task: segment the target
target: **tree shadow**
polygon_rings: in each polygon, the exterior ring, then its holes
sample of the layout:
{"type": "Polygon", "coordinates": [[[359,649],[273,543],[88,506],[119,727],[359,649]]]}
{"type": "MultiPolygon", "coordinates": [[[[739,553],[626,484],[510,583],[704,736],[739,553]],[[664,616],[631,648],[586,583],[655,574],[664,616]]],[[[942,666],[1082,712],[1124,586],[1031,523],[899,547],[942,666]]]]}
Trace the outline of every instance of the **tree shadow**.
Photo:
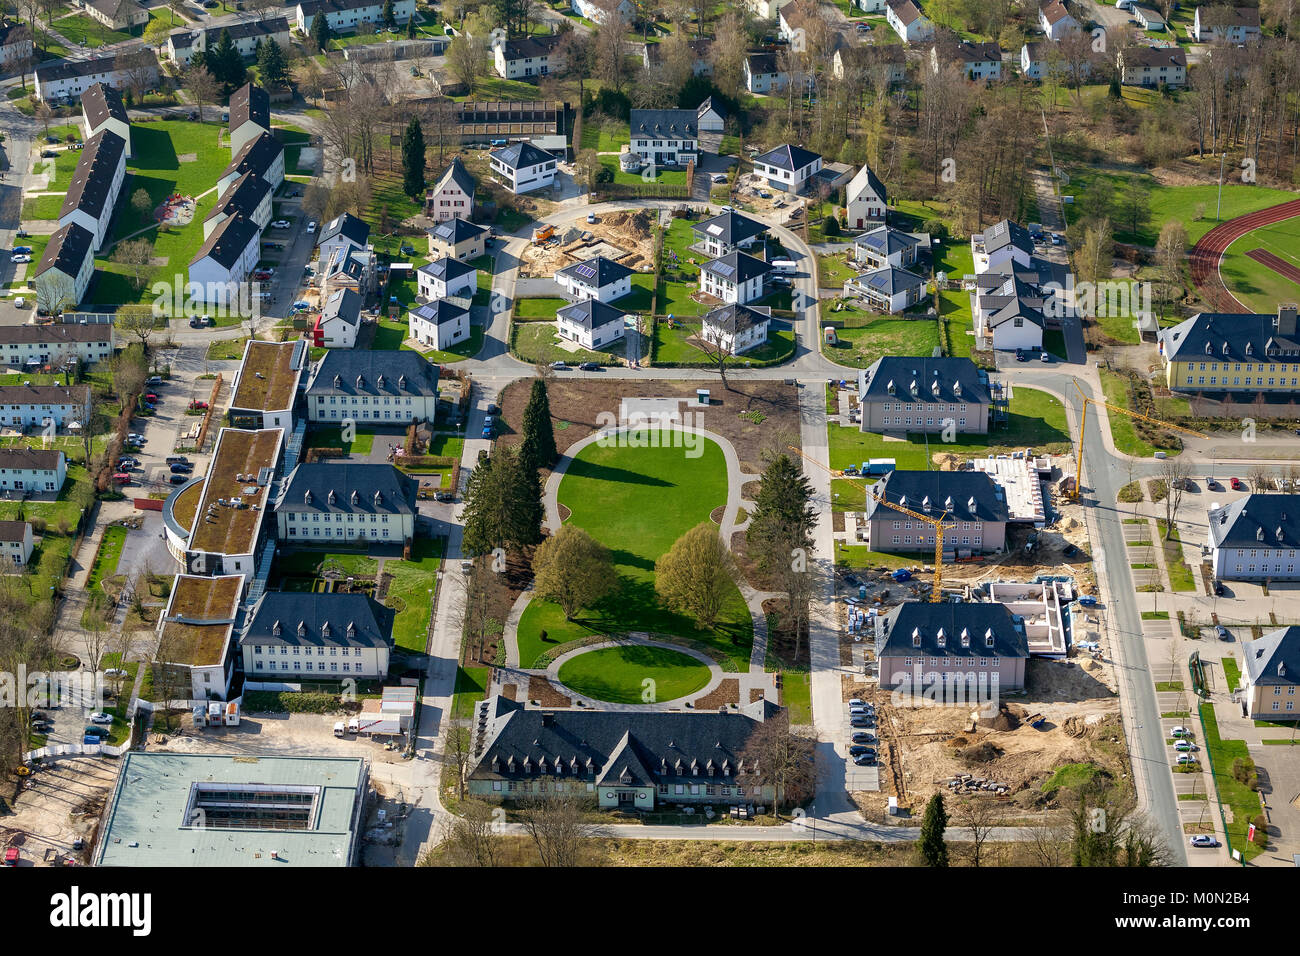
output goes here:
{"type": "Polygon", "coordinates": [[[580,459],[573,459],[566,472],[566,476],[577,476],[590,479],[628,484],[633,484],[660,487],[674,487],[672,483],[623,468],[595,463],[580,459]]]}

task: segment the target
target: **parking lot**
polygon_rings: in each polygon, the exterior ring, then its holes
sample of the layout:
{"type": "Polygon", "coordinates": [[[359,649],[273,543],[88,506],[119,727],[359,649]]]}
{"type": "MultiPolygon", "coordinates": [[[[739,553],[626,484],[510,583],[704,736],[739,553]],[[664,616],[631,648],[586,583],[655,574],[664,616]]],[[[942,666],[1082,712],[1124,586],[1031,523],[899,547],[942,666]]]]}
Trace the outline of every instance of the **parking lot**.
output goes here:
{"type": "Polygon", "coordinates": [[[147,749],[193,753],[211,753],[295,756],[319,755],[364,757],[374,763],[405,764],[399,751],[386,750],[381,739],[354,735],[336,739],[333,733],[334,722],[347,717],[336,714],[255,713],[241,715],[240,726],[195,729],[191,715],[186,713],[180,716],[181,726],[174,734],[166,734],[166,742],[150,743],[147,749]]]}

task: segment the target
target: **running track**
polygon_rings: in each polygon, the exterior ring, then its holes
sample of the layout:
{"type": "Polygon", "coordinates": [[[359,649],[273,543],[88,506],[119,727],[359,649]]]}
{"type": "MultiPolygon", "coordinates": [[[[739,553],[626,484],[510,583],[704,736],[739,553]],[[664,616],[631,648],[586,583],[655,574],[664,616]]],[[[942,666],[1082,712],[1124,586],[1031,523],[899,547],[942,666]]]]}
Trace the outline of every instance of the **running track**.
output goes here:
{"type": "Polygon", "coordinates": [[[1247,252],[1246,256],[1264,265],[1273,271],[1295,283],[1300,284],[1300,269],[1282,259],[1273,253],[1259,248],[1247,252]]]}
{"type": "Polygon", "coordinates": [[[1219,269],[1223,254],[1234,241],[1249,232],[1300,215],[1300,200],[1293,200],[1233,219],[1214,228],[1196,243],[1190,255],[1192,281],[1212,310],[1230,313],[1246,313],[1250,311],[1234,298],[1224,285],[1219,269]]]}

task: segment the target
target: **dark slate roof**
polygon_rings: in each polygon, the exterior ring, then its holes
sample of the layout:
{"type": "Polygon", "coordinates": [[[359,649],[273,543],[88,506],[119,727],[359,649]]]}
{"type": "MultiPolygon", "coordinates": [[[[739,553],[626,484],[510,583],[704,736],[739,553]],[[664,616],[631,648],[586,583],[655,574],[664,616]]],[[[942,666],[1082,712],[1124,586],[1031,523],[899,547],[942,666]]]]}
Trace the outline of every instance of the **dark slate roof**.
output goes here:
{"type": "Polygon", "coordinates": [[[96,219],[100,217],[109,198],[110,190],[125,156],[126,144],[124,139],[116,133],[106,129],[94,135],[86,142],[66,194],[60,213],[61,218],[79,209],[96,219]]]}
{"type": "MultiPolygon", "coordinates": [[[[264,20],[256,19],[225,24],[204,30],[206,50],[214,48],[219,41],[222,32],[227,30],[230,34],[233,42],[255,36],[262,37],[289,33],[288,20],[284,17],[276,17],[264,20]]],[[[191,48],[200,32],[186,29],[178,29],[169,34],[171,45],[178,50],[191,48]]]]}
{"type": "Polygon", "coordinates": [[[516,142],[490,152],[489,157],[497,160],[511,170],[541,165],[547,162],[555,162],[555,157],[527,142],[516,142]]]}
{"type": "Polygon", "coordinates": [[[297,6],[301,8],[305,17],[309,19],[315,14],[322,11],[329,12],[345,12],[375,6],[375,0],[300,0],[297,6]]]}
{"type": "Polygon", "coordinates": [[[742,755],[757,725],[777,712],[776,706],[763,701],[744,707],[740,712],[637,712],[525,709],[523,705],[496,695],[483,703],[488,719],[483,735],[484,745],[469,774],[472,780],[526,780],[531,778],[584,779],[600,784],[645,785],[674,782],[725,785],[754,780],[751,766],[742,764],[742,755]]]}
{"type": "Polygon", "coordinates": [[[650,139],[696,139],[698,135],[698,111],[685,109],[632,109],[630,113],[630,134],[633,139],[640,137],[650,139]]]}
{"type": "Polygon", "coordinates": [[[1001,488],[988,473],[976,471],[914,471],[896,470],[870,488],[867,495],[867,514],[873,518],[881,508],[906,520],[906,516],[888,507],[893,502],[919,513],[931,514],[937,518],[946,513],[952,521],[1006,522],[1010,513],[1001,488]]]}
{"type": "Polygon", "coordinates": [[[868,165],[864,165],[862,169],[854,176],[854,180],[865,171],[866,184],[881,200],[887,204],[887,191],[883,183],[874,172],[874,170],[868,165]]]}
{"type": "Polygon", "coordinates": [[[91,128],[96,129],[110,118],[119,120],[125,123],[130,122],[121,94],[114,88],[101,83],[95,83],[82,94],[81,99],[84,114],[91,128]]]}
{"type": "Polygon", "coordinates": [[[593,299],[589,299],[557,309],[557,317],[562,316],[567,320],[584,328],[590,330],[616,322],[621,322],[627,313],[611,305],[593,299]]]}
{"type": "Polygon", "coordinates": [[[711,238],[730,245],[734,245],[759,235],[767,230],[767,225],[736,212],[730,211],[692,225],[691,230],[703,237],[711,238]]]}
{"type": "Polygon", "coordinates": [[[701,269],[709,272],[730,283],[738,285],[759,276],[764,276],[772,271],[769,263],[740,251],[736,251],[702,264],[701,269]]]}
{"type": "Polygon", "coordinates": [[[887,256],[921,244],[920,240],[909,234],[887,226],[881,225],[857,237],[853,245],[869,249],[880,256],[887,256]]]}
{"type": "Polygon", "coordinates": [[[349,325],[356,326],[360,321],[360,314],[363,303],[362,298],[357,292],[351,289],[341,289],[331,294],[325,304],[321,318],[322,323],[337,318],[349,325]]]}
{"type": "Polygon", "coordinates": [[[5,20],[0,20],[0,47],[16,44],[20,39],[31,39],[31,32],[24,23],[5,20]]]}
{"type": "Polygon", "coordinates": [[[22,542],[25,538],[29,526],[26,521],[10,520],[0,521],[0,541],[11,542],[22,542]]]}
{"type": "Polygon", "coordinates": [[[1209,526],[1211,539],[1217,547],[1244,548],[1300,548],[1300,496],[1289,494],[1274,494],[1254,493],[1209,512],[1209,526]]]}
{"type": "Polygon", "coordinates": [[[553,54],[560,45],[564,37],[556,35],[529,36],[508,40],[504,43],[502,52],[505,60],[510,61],[547,56],[553,54]]]}
{"type": "Polygon", "coordinates": [[[222,173],[222,177],[234,173],[241,175],[250,171],[264,178],[274,164],[277,157],[283,154],[283,145],[268,132],[264,132],[256,138],[247,142],[222,173]]]}
{"type": "Polygon", "coordinates": [[[1002,50],[997,42],[974,42],[962,40],[950,45],[941,45],[936,47],[940,58],[948,62],[970,63],[989,62],[1002,62],[1002,50]]]}
{"type": "Polygon", "coordinates": [[[121,68],[119,61],[144,49],[152,54],[152,49],[147,47],[139,47],[121,54],[81,60],[60,60],[37,67],[36,74],[38,81],[44,83],[100,73],[109,73],[121,68]]]}
{"type": "Polygon", "coordinates": [[[94,234],[74,221],[58,229],[51,237],[45,248],[35,273],[37,277],[54,267],[68,276],[77,277],[88,255],[93,255],[94,234]]]}
{"type": "Polygon", "coordinates": [[[1294,357],[1300,353],[1300,332],[1286,322],[1279,323],[1279,316],[1266,314],[1199,313],[1177,325],[1160,331],[1159,338],[1166,359],[1243,362],[1261,360],[1276,356],[1294,357]]]}
{"type": "Polygon", "coordinates": [[[325,461],[297,465],[285,479],[285,487],[276,506],[277,512],[308,513],[381,514],[415,514],[418,481],[389,464],[382,464],[325,461]]]}
{"type": "MultiPolygon", "coordinates": [[[[710,110],[716,112],[721,118],[725,119],[728,115],[726,109],[719,103],[715,103],[713,96],[707,96],[696,109],[697,118],[710,110]]],[[[688,41],[688,45],[700,42],[706,43],[711,45],[712,40],[704,40],[702,41],[688,41]]]]}
{"type": "Polygon", "coordinates": [[[884,267],[856,276],[850,281],[859,286],[872,288],[886,295],[892,295],[902,291],[924,285],[927,280],[905,269],[891,266],[884,267]]]}
{"type": "Polygon", "coordinates": [[[879,645],[878,656],[954,658],[1027,658],[1029,654],[1023,623],[1003,604],[976,602],[913,602],[903,604],[885,616],[882,627],[887,627],[886,638],[879,645]],[[992,644],[987,643],[991,632],[992,644]]]}
{"type": "Polygon", "coordinates": [[[453,245],[489,232],[487,227],[474,224],[459,217],[439,223],[428,231],[440,241],[453,245]]]}
{"type": "Polygon", "coordinates": [[[317,243],[319,245],[340,236],[360,246],[366,246],[370,232],[370,226],[362,220],[348,213],[344,213],[329,222],[322,228],[317,243]]]}
{"type": "Polygon", "coordinates": [[[370,648],[393,647],[392,628],[395,614],[393,610],[362,594],[295,592],[267,592],[250,612],[239,641],[240,645],[370,648]]]}
{"type": "Polygon", "coordinates": [[[62,405],[73,404],[84,406],[89,398],[89,386],[78,386],[15,384],[0,386],[0,403],[16,405],[21,404],[55,404],[62,405]]]}
{"type": "Polygon", "coordinates": [[[465,306],[470,300],[452,297],[423,304],[411,311],[412,315],[439,325],[452,323],[469,314],[469,309],[465,306]]]}
{"type": "Polygon", "coordinates": [[[755,158],[754,162],[786,170],[793,171],[804,168],[822,157],[817,154],[798,146],[786,144],[776,148],[755,158]]]}
{"type": "Polygon", "coordinates": [[[1198,7],[1202,29],[1218,27],[1252,27],[1259,30],[1261,23],[1259,8],[1250,7],[1208,6],[1198,7]]]}
{"type": "Polygon", "coordinates": [[[204,219],[209,220],[219,215],[243,215],[250,218],[271,191],[270,183],[251,172],[246,172],[231,185],[204,219]]]}
{"type": "Polygon", "coordinates": [[[898,43],[884,43],[871,45],[844,46],[838,51],[847,64],[863,68],[867,68],[878,65],[904,65],[906,61],[905,49],[903,45],[898,43]]]}
{"type": "Polygon", "coordinates": [[[989,404],[992,399],[986,376],[968,357],[911,357],[887,356],[879,359],[869,367],[859,372],[858,387],[859,401],[903,401],[989,404]],[[939,393],[935,395],[932,384],[939,381],[939,393]],[[892,395],[888,389],[891,383],[896,387],[892,395]],[[916,391],[912,390],[912,382],[916,382],[916,391]]]}
{"type": "Polygon", "coordinates": [[[370,350],[332,349],[314,367],[306,392],[309,397],[315,395],[428,396],[437,394],[439,369],[418,353],[410,350],[370,350]]]}
{"type": "Polygon", "coordinates": [[[58,450],[46,450],[23,447],[2,447],[0,451],[0,469],[56,471],[60,460],[63,458],[63,452],[58,450]]]}
{"type": "Polygon", "coordinates": [[[436,279],[445,283],[459,278],[467,274],[476,272],[475,268],[459,260],[448,257],[444,257],[420,267],[417,271],[431,276],[436,279]]]}
{"type": "Polygon", "coordinates": [[[730,334],[742,332],[749,328],[769,322],[771,318],[770,307],[754,307],[730,304],[710,311],[702,318],[705,324],[712,325],[730,334]]]}
{"type": "Polygon", "coordinates": [[[221,222],[213,231],[191,261],[191,264],[209,256],[218,263],[228,269],[238,261],[251,242],[256,242],[260,237],[260,231],[253,221],[243,216],[233,216],[221,222]]]}
{"type": "Polygon", "coordinates": [[[434,188],[435,193],[449,179],[467,195],[472,197],[475,193],[476,185],[474,180],[458,157],[453,157],[447,169],[439,179],[434,188]]]}
{"type": "Polygon", "coordinates": [[[634,270],[603,256],[598,256],[568,266],[556,272],[556,277],[563,275],[593,288],[601,288],[633,274],[634,270]]]}
{"type": "Polygon", "coordinates": [[[347,245],[341,255],[332,256],[326,267],[326,279],[333,279],[343,275],[360,282],[373,263],[373,252],[355,246],[347,245]]]}
{"type": "Polygon", "coordinates": [[[769,74],[774,75],[783,72],[780,68],[775,53],[756,53],[748,55],[746,62],[751,75],[769,74]]]}
{"type": "Polygon", "coordinates": [[[1014,320],[1018,317],[1029,323],[1042,328],[1046,328],[1046,317],[1042,311],[1044,303],[1042,298],[1035,297],[1013,296],[1010,300],[1002,304],[987,320],[989,327],[994,328],[1014,320]]]}
{"type": "Polygon", "coordinates": [[[234,132],[250,121],[266,131],[271,129],[271,111],[269,94],[262,88],[254,85],[250,82],[232,93],[229,100],[229,129],[234,132]]]}
{"type": "Polygon", "coordinates": [[[1121,55],[1124,67],[1150,67],[1154,68],[1174,66],[1186,69],[1187,65],[1186,53],[1179,47],[1150,47],[1143,45],[1137,45],[1121,51],[1121,55]]]}
{"type": "Polygon", "coordinates": [[[1028,230],[1014,222],[1004,219],[985,229],[982,234],[982,241],[985,253],[989,254],[1010,245],[1030,255],[1034,254],[1034,246],[1028,230]]]}
{"type": "Polygon", "coordinates": [[[906,27],[923,16],[921,8],[912,0],[887,0],[887,5],[906,27]]]}
{"type": "Polygon", "coordinates": [[[1276,629],[1255,640],[1243,642],[1244,668],[1252,684],[1265,685],[1293,685],[1300,682],[1300,626],[1289,626],[1276,629]]]}

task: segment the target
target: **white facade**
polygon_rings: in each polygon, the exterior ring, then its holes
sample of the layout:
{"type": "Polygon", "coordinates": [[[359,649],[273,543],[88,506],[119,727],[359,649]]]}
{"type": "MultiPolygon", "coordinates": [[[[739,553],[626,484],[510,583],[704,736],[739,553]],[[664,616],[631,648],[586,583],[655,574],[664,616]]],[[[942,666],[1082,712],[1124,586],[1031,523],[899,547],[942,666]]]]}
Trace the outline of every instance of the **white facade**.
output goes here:
{"type": "Polygon", "coordinates": [[[444,350],[469,338],[471,329],[470,324],[470,317],[468,313],[459,316],[454,320],[439,323],[418,314],[417,309],[408,313],[410,337],[428,348],[444,350]]]}
{"type": "Polygon", "coordinates": [[[775,69],[773,64],[769,64],[765,57],[756,58],[751,56],[744,61],[743,70],[746,89],[753,93],[765,93],[782,91],[788,86],[789,78],[787,73],[775,69]]]}
{"type": "Polygon", "coordinates": [[[8,71],[14,68],[14,64],[25,60],[34,54],[34,46],[31,36],[30,31],[20,32],[16,29],[18,25],[14,24],[14,28],[0,45],[0,70],[8,71]]]}
{"type": "Polygon", "coordinates": [[[318,322],[316,327],[319,333],[315,340],[317,345],[327,348],[337,348],[350,349],[354,347],[356,342],[360,321],[350,322],[337,315],[329,316],[322,316],[318,322]]]}
{"type": "Polygon", "coordinates": [[[886,4],[886,19],[888,24],[905,43],[925,42],[933,38],[934,28],[933,22],[920,13],[920,8],[911,0],[901,0],[901,2],[886,4]]]}
{"type": "MultiPolygon", "coordinates": [[[[426,207],[429,217],[438,222],[450,220],[458,217],[468,219],[473,213],[474,193],[472,189],[467,192],[450,168],[426,195],[426,207]]],[[[465,172],[464,175],[467,179],[469,174],[465,172]]]]}
{"type": "Polygon", "coordinates": [[[61,366],[70,358],[76,358],[89,364],[112,357],[114,345],[114,328],[110,325],[80,326],[55,325],[0,327],[0,365],[21,370],[24,366],[41,365],[61,366]]]}
{"type": "Polygon", "coordinates": [[[755,161],[754,166],[755,174],[766,179],[770,187],[778,190],[797,193],[803,190],[808,182],[823,166],[822,157],[816,156],[813,160],[800,168],[792,171],[775,166],[771,166],[755,161]]]}
{"type": "MultiPolygon", "coordinates": [[[[109,235],[108,226],[114,212],[126,170],[126,158],[124,148],[118,155],[118,160],[111,179],[108,191],[97,216],[86,209],[84,201],[74,208],[60,216],[58,223],[60,227],[75,223],[90,231],[94,238],[94,246],[97,251],[102,249],[109,235]]],[[[86,162],[88,157],[84,154],[77,171],[82,172],[81,164],[86,162]]]]}
{"type": "Polygon", "coordinates": [[[490,157],[490,167],[501,183],[516,194],[526,193],[550,186],[555,178],[557,164],[553,156],[535,164],[513,169],[494,156],[490,157]]]}
{"type": "Polygon", "coordinates": [[[498,44],[494,52],[494,64],[497,75],[507,79],[527,79],[552,73],[562,71],[565,64],[565,57],[553,50],[539,51],[534,55],[521,55],[506,59],[506,45],[498,44]]]}
{"type": "MultiPolygon", "coordinates": [[[[290,38],[288,22],[283,16],[254,22],[260,32],[245,34],[243,29],[232,30],[232,43],[243,59],[254,57],[259,42],[268,39],[275,41],[287,54],[289,50],[290,38]]],[[[214,27],[211,31],[205,30],[190,31],[183,29],[174,31],[169,35],[164,56],[183,67],[188,67],[197,52],[206,52],[209,43],[214,44],[220,40],[221,30],[214,27]]],[[[240,25],[246,28],[252,28],[254,23],[240,25]]]]}
{"type": "MultiPolygon", "coordinates": [[[[42,271],[38,271],[33,281],[36,292],[37,307],[52,312],[60,312],[76,306],[82,299],[94,272],[94,256],[93,239],[83,232],[84,245],[78,245],[78,241],[64,233],[64,241],[69,244],[62,248],[65,255],[57,259],[42,271]],[[71,261],[65,262],[64,258],[72,261],[74,244],[81,249],[81,261],[75,264],[71,261]]],[[[78,230],[83,227],[77,226],[72,230],[78,230]]],[[[47,244],[47,254],[50,248],[47,244]]]]}
{"type": "Polygon", "coordinates": [[[615,319],[595,327],[588,327],[557,313],[556,320],[557,332],[560,337],[573,342],[588,350],[603,347],[625,336],[625,321],[622,313],[615,319]]]}
{"type": "Polygon", "coordinates": [[[872,183],[872,173],[869,166],[864,165],[849,184],[846,190],[845,216],[850,228],[864,229],[874,221],[882,221],[886,218],[887,208],[886,196],[882,195],[872,183]]]}
{"type": "MultiPolygon", "coordinates": [[[[21,531],[17,531],[7,538],[0,540],[0,572],[5,572],[13,569],[26,567],[30,559],[33,548],[33,539],[31,523],[23,521],[21,525],[21,531]]],[[[20,522],[2,522],[7,526],[18,526],[20,522]]]]}
{"type": "Polygon", "coordinates": [[[345,420],[351,420],[366,424],[408,424],[414,421],[435,421],[437,405],[437,393],[423,395],[384,396],[366,395],[309,395],[307,403],[307,419],[313,423],[335,423],[345,420]]]}
{"type": "Polygon", "coordinates": [[[369,679],[383,679],[388,675],[389,647],[333,646],[327,647],[291,644],[266,645],[241,644],[240,652],[245,672],[250,680],[264,681],[309,679],[314,675],[319,679],[342,677],[369,679]]]}
{"type": "Polygon", "coordinates": [[[424,269],[416,270],[418,295],[429,300],[435,300],[459,296],[472,298],[477,290],[477,270],[471,269],[463,275],[447,280],[435,276],[424,269]]]}
{"type": "MultiPolygon", "coordinates": [[[[53,67],[38,68],[35,75],[35,94],[38,99],[49,100],[78,97],[96,83],[102,83],[120,90],[128,85],[130,77],[129,71],[117,68],[116,58],[110,56],[91,61],[84,61],[77,66],[77,70],[86,69],[74,75],[62,75],[67,71],[53,67]]],[[[150,86],[157,84],[157,71],[155,66],[150,86]]]]}
{"type": "Polygon", "coordinates": [[[31,454],[29,449],[22,448],[0,449],[0,497],[11,499],[25,495],[45,499],[55,499],[62,488],[66,478],[66,457],[62,451],[45,451],[31,454]]]}
{"type": "Polygon", "coordinates": [[[215,296],[207,300],[212,304],[224,304],[235,300],[238,294],[238,285],[246,280],[256,268],[260,255],[260,232],[255,228],[250,231],[248,240],[231,265],[226,266],[211,255],[206,255],[190,263],[189,281],[200,285],[215,296]]]}
{"type": "MultiPolygon", "coordinates": [[[[383,2],[368,3],[348,2],[323,4],[326,20],[334,32],[352,32],[362,23],[382,24],[383,2]]],[[[294,11],[294,24],[299,33],[310,34],[316,5],[299,2],[294,11]]],[[[398,24],[405,24],[415,13],[415,0],[393,0],[393,15],[398,24]]]]}
{"type": "Polygon", "coordinates": [[[625,276],[598,288],[585,283],[581,278],[569,274],[556,273],[555,282],[574,300],[595,299],[604,303],[608,303],[631,293],[631,276],[625,276]]]}
{"type": "Polygon", "coordinates": [[[747,304],[762,297],[764,293],[764,278],[761,274],[739,283],[727,280],[705,269],[700,270],[700,288],[702,292],[714,296],[727,304],[747,304]]]}
{"type": "Polygon", "coordinates": [[[1061,0],[1053,0],[1040,6],[1038,15],[1039,21],[1039,27],[1052,42],[1059,42],[1070,32],[1079,28],[1078,22],[1066,11],[1061,0]]]}
{"type": "MultiPolygon", "coordinates": [[[[255,174],[260,176],[270,184],[273,192],[279,189],[284,180],[285,169],[284,160],[284,150],[280,149],[266,170],[252,170],[255,174]]],[[[223,173],[217,180],[217,194],[221,197],[247,170],[240,170],[236,168],[223,173]]],[[[233,156],[238,157],[237,149],[233,156]]]]}
{"type": "Polygon", "coordinates": [[[733,333],[709,321],[707,314],[702,325],[702,336],[704,340],[723,349],[732,355],[738,355],[767,343],[770,321],[757,322],[741,330],[737,333],[733,333]]]}
{"type": "Polygon", "coordinates": [[[1224,41],[1236,44],[1242,44],[1258,39],[1261,35],[1259,11],[1253,8],[1229,8],[1230,12],[1225,12],[1225,22],[1210,25],[1202,21],[1202,7],[1198,6],[1195,11],[1192,33],[1196,42],[1224,41]]]}
{"type": "MultiPolygon", "coordinates": [[[[571,5],[572,10],[579,15],[598,24],[603,23],[607,15],[604,9],[592,0],[572,0],[571,5]]],[[[620,0],[617,9],[627,23],[631,23],[635,18],[635,9],[630,0],[620,0]]]]}
{"type": "Polygon", "coordinates": [[[57,386],[39,386],[13,385],[0,387],[0,426],[23,429],[53,424],[57,429],[65,429],[70,422],[85,423],[90,421],[90,401],[86,386],[73,386],[72,390],[57,386]]]}
{"type": "Polygon", "coordinates": [[[326,512],[317,511],[310,513],[277,509],[276,516],[279,541],[337,544],[361,540],[382,543],[398,543],[413,540],[415,532],[415,513],[404,513],[326,512]]]}

